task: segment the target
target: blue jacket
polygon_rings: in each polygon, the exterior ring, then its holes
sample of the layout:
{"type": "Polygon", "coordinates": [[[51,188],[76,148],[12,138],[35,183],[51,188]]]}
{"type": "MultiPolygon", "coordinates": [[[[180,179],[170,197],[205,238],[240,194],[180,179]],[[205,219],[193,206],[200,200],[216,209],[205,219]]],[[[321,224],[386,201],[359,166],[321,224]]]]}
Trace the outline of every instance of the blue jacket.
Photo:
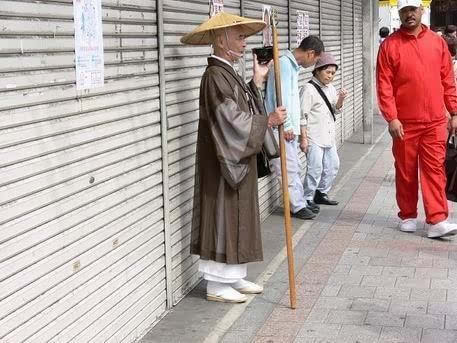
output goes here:
{"type": "MultiPolygon", "coordinates": [[[[282,104],[287,108],[287,118],[284,124],[285,131],[293,131],[295,135],[300,135],[300,113],[301,115],[299,94],[298,79],[300,68],[292,52],[288,50],[280,59],[282,99],[282,104]]],[[[273,67],[268,77],[265,100],[265,105],[268,113],[272,112],[276,108],[275,81],[273,67]]]]}

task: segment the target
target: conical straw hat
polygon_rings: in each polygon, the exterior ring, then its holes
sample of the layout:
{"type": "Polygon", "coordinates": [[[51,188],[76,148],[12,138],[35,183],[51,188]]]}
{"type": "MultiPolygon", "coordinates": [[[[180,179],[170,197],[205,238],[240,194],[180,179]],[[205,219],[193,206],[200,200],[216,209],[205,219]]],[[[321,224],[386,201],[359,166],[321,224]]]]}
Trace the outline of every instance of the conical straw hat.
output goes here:
{"type": "Polygon", "coordinates": [[[236,26],[240,26],[246,36],[250,36],[264,29],[266,25],[264,21],[252,19],[242,17],[225,12],[221,12],[204,22],[191,32],[182,37],[180,41],[184,44],[195,45],[208,45],[212,44],[212,31],[223,28],[226,28],[236,26]]]}

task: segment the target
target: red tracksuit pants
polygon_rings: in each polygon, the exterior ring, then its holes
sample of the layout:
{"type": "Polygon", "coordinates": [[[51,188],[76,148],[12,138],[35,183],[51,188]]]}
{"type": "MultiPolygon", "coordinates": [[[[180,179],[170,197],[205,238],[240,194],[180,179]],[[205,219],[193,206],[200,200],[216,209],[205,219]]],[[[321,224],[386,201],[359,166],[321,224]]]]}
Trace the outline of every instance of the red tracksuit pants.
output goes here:
{"type": "Polygon", "coordinates": [[[446,149],[446,141],[448,137],[447,120],[433,123],[403,123],[404,139],[393,139],[393,154],[395,159],[396,181],[396,199],[400,211],[398,215],[401,219],[416,218],[418,214],[417,212],[419,177],[420,181],[427,224],[435,224],[448,219],[448,206],[445,192],[446,180],[444,165],[446,149]]]}

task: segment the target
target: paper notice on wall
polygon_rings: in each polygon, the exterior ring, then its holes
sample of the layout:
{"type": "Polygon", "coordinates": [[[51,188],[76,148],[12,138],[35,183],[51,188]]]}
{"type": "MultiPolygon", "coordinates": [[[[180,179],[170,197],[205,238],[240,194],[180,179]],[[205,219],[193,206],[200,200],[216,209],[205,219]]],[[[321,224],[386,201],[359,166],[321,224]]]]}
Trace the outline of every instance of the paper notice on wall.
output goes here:
{"type": "Polygon", "coordinates": [[[73,0],[74,12],[75,38],[75,53],[76,75],[76,84],[78,90],[89,89],[99,87],[104,85],[104,61],[102,15],[101,6],[101,0],[73,0]]]}
{"type": "Polygon", "coordinates": [[[310,32],[309,15],[307,11],[303,11],[297,10],[297,47],[298,47],[303,39],[309,36],[310,32]]]}
{"type": "Polygon", "coordinates": [[[210,10],[210,17],[212,17],[220,12],[222,12],[224,7],[223,0],[209,0],[210,10]]]}
{"type": "Polygon", "coordinates": [[[272,10],[271,6],[267,5],[263,5],[262,16],[262,20],[267,24],[263,31],[263,45],[266,46],[272,46],[273,44],[273,39],[271,22],[272,10]]]}

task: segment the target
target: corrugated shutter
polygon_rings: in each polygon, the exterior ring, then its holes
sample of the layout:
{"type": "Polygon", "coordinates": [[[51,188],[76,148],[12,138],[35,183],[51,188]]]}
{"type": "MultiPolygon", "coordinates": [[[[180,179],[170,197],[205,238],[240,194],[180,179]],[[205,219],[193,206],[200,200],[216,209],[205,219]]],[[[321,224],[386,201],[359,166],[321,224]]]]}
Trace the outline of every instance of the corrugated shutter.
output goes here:
{"type": "Polygon", "coordinates": [[[355,128],[356,130],[363,126],[363,37],[362,8],[362,0],[354,0],[353,4],[354,22],[354,66],[355,70],[354,75],[354,106],[355,128]]]}
{"type": "Polygon", "coordinates": [[[353,0],[342,0],[343,22],[342,24],[343,28],[343,63],[342,67],[343,81],[344,88],[348,91],[348,97],[345,99],[344,110],[345,117],[344,122],[344,135],[345,139],[349,138],[353,133],[355,128],[354,119],[354,70],[355,72],[354,63],[354,23],[353,4],[353,0]]]}
{"type": "Polygon", "coordinates": [[[0,188],[0,342],[69,342],[108,342],[131,341],[141,336],[166,309],[162,177],[156,24],[154,1],[130,0],[103,0],[103,22],[105,58],[105,87],[77,93],[75,85],[73,12],[71,0],[59,1],[2,1],[0,16],[0,167],[1,171],[0,188]]]}
{"type": "MultiPolygon", "coordinates": [[[[321,0],[321,37],[324,43],[325,51],[331,53],[335,58],[337,63],[341,66],[341,11],[340,0],[321,0]]],[[[338,115],[336,123],[336,137],[337,147],[341,146],[343,140],[342,137],[342,129],[343,121],[342,115],[338,115]]],[[[335,76],[333,83],[337,90],[341,85],[341,69],[335,76]]]]}

